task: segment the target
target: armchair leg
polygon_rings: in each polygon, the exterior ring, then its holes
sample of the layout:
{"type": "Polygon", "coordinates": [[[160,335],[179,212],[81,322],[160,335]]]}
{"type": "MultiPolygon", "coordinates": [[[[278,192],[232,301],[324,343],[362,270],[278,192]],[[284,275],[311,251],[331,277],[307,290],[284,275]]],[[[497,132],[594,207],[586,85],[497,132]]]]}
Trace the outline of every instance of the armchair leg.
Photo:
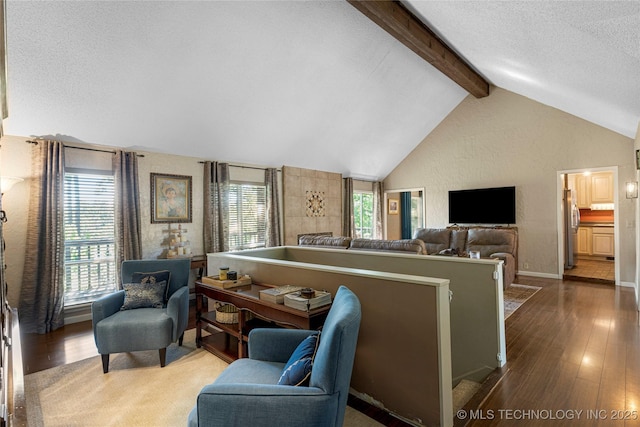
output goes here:
{"type": "Polygon", "coordinates": [[[159,348],[159,353],[160,363],[161,367],[164,367],[166,363],[166,348],[161,348],[160,350],[159,348]]]}
{"type": "Polygon", "coordinates": [[[180,336],[178,341],[178,345],[181,346],[182,346],[184,337],[184,331],[180,336]]]}
{"type": "Polygon", "coordinates": [[[102,354],[101,357],[102,358],[103,372],[104,374],[108,373],[109,367],[109,354],[102,354]]]}

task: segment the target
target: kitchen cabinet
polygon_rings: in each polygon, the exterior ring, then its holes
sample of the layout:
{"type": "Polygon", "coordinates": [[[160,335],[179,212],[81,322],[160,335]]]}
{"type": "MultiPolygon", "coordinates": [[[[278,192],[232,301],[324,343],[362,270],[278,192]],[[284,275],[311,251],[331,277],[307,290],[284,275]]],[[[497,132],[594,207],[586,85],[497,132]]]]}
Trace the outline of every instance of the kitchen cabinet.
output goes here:
{"type": "Polygon", "coordinates": [[[602,256],[613,257],[614,255],[615,242],[614,235],[614,227],[594,227],[592,231],[592,254],[602,256]]]}
{"type": "Polygon", "coordinates": [[[590,209],[593,203],[614,203],[614,195],[613,174],[610,172],[598,172],[587,176],[580,174],[575,176],[575,184],[576,204],[579,209],[590,209]]]}
{"type": "Polygon", "coordinates": [[[575,253],[581,255],[591,255],[592,251],[592,231],[591,227],[579,227],[576,236],[575,253]]]}
{"type": "Polygon", "coordinates": [[[579,209],[590,209],[591,201],[591,177],[580,174],[576,176],[575,181],[575,186],[576,204],[579,209]]]}
{"type": "Polygon", "coordinates": [[[605,173],[601,173],[593,174],[591,178],[591,203],[614,203],[614,193],[613,174],[609,172],[605,173]]]}

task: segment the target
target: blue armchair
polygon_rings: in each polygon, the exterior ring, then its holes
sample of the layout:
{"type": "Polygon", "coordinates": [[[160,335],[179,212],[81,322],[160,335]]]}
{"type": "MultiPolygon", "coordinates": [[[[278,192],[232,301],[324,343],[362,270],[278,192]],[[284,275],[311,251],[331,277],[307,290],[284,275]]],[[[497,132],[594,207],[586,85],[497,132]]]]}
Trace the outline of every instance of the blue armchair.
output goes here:
{"type": "Polygon", "coordinates": [[[213,383],[204,387],[198,395],[196,405],[188,416],[188,427],[203,426],[298,426],[338,427],[343,425],[361,317],[360,303],[355,294],[342,285],[335,296],[334,301],[322,330],[308,386],[277,385],[285,364],[298,345],[307,337],[317,331],[289,329],[254,329],[249,336],[249,358],[236,360],[225,369],[213,383]]]}
{"type": "Polygon", "coordinates": [[[189,307],[189,292],[188,287],[190,271],[190,259],[142,260],[124,261],[121,266],[122,284],[131,283],[133,274],[156,272],[166,270],[170,272],[166,305],[161,308],[138,308],[120,311],[125,299],[125,290],[120,290],[97,299],[92,305],[92,319],[94,336],[97,348],[102,357],[103,372],[107,374],[109,367],[109,354],[114,353],[159,349],[160,366],[165,367],[166,349],[172,342],[178,341],[182,346],[183,335],[188,323],[189,307]]]}

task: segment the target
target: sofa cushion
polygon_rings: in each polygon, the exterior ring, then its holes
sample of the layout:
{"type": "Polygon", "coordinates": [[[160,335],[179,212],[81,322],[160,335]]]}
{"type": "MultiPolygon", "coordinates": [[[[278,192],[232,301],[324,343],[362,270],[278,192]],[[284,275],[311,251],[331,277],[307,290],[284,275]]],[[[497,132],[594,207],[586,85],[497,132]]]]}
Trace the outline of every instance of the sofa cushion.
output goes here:
{"type": "Polygon", "coordinates": [[[353,239],[349,248],[351,250],[383,251],[388,252],[405,252],[417,254],[426,254],[427,252],[425,244],[422,240],[418,239],[383,240],[356,238],[353,239]]]}
{"type": "Polygon", "coordinates": [[[450,244],[451,236],[451,229],[423,228],[417,228],[413,235],[413,238],[422,240],[425,244],[426,252],[428,254],[437,254],[442,251],[451,248],[450,244]]]}
{"type": "Polygon", "coordinates": [[[459,254],[465,253],[468,251],[467,247],[467,243],[468,229],[452,229],[451,241],[450,245],[451,249],[456,249],[459,254]]]}
{"type": "Polygon", "coordinates": [[[314,358],[318,348],[319,334],[311,334],[299,344],[290,357],[283,370],[277,385],[289,385],[298,386],[307,384],[310,377],[314,358]]]}
{"type": "Polygon", "coordinates": [[[467,252],[472,251],[479,251],[482,257],[490,257],[492,254],[502,252],[513,254],[515,257],[516,249],[516,234],[514,230],[508,229],[479,229],[473,228],[468,230],[468,235],[466,248],[467,252]]]}
{"type": "Polygon", "coordinates": [[[305,246],[316,246],[333,248],[340,249],[346,249],[350,246],[351,238],[347,237],[316,236],[310,235],[304,235],[299,237],[298,245],[305,246]]]}

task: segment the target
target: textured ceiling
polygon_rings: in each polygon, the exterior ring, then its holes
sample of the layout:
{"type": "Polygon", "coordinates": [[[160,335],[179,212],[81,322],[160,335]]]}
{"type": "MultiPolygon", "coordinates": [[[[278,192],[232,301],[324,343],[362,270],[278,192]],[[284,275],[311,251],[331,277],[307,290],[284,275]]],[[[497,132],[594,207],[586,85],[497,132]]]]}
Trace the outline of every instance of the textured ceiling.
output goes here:
{"type": "Polygon", "coordinates": [[[404,3],[425,22],[436,30],[449,45],[459,52],[495,85],[567,112],[632,138],[635,136],[640,118],[640,1],[409,1],[404,3]]]}
{"type": "MultiPolygon", "coordinates": [[[[8,1],[7,26],[9,117],[5,122],[5,133],[20,136],[52,136],[66,140],[185,155],[217,160],[273,166],[286,165],[332,171],[359,178],[382,179],[468,94],[343,1],[280,2],[216,1],[84,1],[54,2],[8,1]]],[[[427,22],[492,83],[634,138],[640,115],[640,2],[409,1],[404,3],[427,22]]]]}

